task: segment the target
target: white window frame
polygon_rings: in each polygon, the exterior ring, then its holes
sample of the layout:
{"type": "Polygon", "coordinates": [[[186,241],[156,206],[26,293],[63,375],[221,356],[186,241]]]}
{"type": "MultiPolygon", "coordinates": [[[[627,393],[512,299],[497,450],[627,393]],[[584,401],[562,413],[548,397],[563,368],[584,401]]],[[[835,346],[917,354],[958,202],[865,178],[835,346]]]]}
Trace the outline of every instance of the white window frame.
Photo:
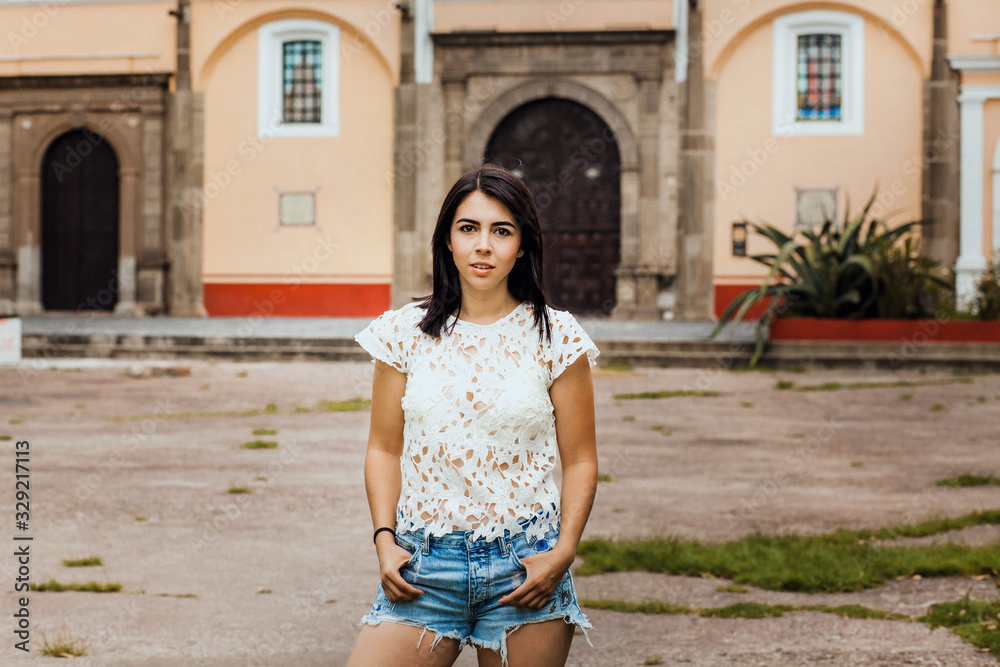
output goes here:
{"type": "Polygon", "coordinates": [[[339,135],[339,27],[322,21],[306,19],[289,19],[271,22],[260,27],[258,51],[258,137],[318,137],[339,135]],[[284,102],[283,87],[283,42],[300,40],[320,41],[322,50],[321,97],[321,123],[282,123],[284,102]]]}
{"type": "Polygon", "coordinates": [[[846,12],[827,10],[813,10],[784,15],[774,20],[772,99],[773,134],[777,136],[798,135],[859,135],[864,133],[864,64],[865,20],[860,16],[846,12]],[[797,52],[799,36],[814,33],[839,34],[841,38],[842,78],[840,119],[797,121],[797,52]]]}

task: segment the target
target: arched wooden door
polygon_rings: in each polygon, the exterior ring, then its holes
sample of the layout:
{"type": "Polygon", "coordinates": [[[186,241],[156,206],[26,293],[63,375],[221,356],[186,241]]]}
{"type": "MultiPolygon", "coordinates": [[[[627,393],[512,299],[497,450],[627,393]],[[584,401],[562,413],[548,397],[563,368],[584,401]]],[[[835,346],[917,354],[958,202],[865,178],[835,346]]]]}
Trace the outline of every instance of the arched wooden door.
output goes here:
{"type": "Polygon", "coordinates": [[[117,276],[119,249],[119,163],[114,151],[103,137],[90,131],[74,130],[55,139],[44,155],[42,182],[42,305],[47,310],[113,310],[118,300],[119,286],[117,276]]]}
{"type": "Polygon", "coordinates": [[[534,197],[540,213],[544,245],[543,265],[545,288],[555,306],[578,314],[609,315],[616,303],[615,272],[620,260],[621,160],[617,143],[611,130],[598,115],[582,104],[561,98],[546,98],[527,103],[511,112],[494,130],[487,147],[486,159],[501,163],[524,179],[534,197]]]}

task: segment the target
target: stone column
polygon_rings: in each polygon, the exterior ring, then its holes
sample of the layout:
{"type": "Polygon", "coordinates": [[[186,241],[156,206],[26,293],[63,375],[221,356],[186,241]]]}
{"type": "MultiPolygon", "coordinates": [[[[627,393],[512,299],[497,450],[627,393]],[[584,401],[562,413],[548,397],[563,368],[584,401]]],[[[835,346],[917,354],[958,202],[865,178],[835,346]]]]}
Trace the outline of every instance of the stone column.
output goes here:
{"type": "Polygon", "coordinates": [[[959,228],[958,224],[959,122],[957,75],[952,71],[947,61],[947,2],[936,0],[934,8],[934,34],[931,78],[925,83],[924,154],[922,189],[922,219],[932,221],[922,229],[923,252],[947,267],[954,266],[958,253],[959,228]]]}
{"type": "Polygon", "coordinates": [[[961,196],[959,247],[960,253],[954,266],[956,282],[956,300],[959,308],[968,308],[975,297],[976,286],[986,266],[983,247],[984,199],[984,102],[986,95],[969,86],[963,86],[959,99],[961,105],[961,196]]]}
{"type": "Polygon", "coordinates": [[[417,142],[417,85],[415,81],[415,22],[412,13],[408,10],[401,13],[400,82],[394,93],[395,108],[394,119],[394,165],[392,177],[394,202],[394,240],[391,297],[391,308],[397,308],[407,303],[418,288],[419,270],[414,254],[423,250],[416,241],[415,226],[417,181],[418,177],[417,142]]]}
{"type": "Polygon", "coordinates": [[[449,188],[464,172],[466,166],[462,164],[462,149],[465,136],[467,123],[463,112],[466,93],[466,80],[464,76],[446,77],[442,75],[444,90],[445,120],[445,129],[446,135],[444,165],[444,181],[449,188]]]}
{"type": "Polygon", "coordinates": [[[141,188],[140,171],[133,169],[120,169],[120,221],[119,258],[117,270],[118,282],[118,301],[114,310],[115,315],[140,315],[136,302],[136,251],[137,245],[136,232],[141,220],[141,205],[140,196],[141,188]]]}
{"type": "MultiPolygon", "coordinates": [[[[41,239],[34,237],[30,228],[22,228],[17,241],[17,302],[16,309],[20,315],[42,313],[41,292],[41,239]]],[[[25,222],[40,219],[41,177],[34,171],[19,171],[15,174],[14,197],[14,219],[25,222]]]]}
{"type": "Polygon", "coordinates": [[[709,97],[709,88],[704,76],[701,42],[702,33],[702,5],[696,0],[689,0],[688,24],[689,48],[686,79],[680,86],[680,130],[678,212],[677,313],[680,320],[714,320],[713,293],[713,243],[714,209],[712,202],[714,187],[714,134],[709,97]]]}
{"type": "Polygon", "coordinates": [[[13,112],[8,109],[0,109],[0,314],[9,314],[14,312],[15,287],[14,268],[16,264],[13,248],[14,241],[11,206],[12,202],[12,158],[13,130],[12,126],[13,112]]]}
{"type": "Polygon", "coordinates": [[[199,113],[199,97],[191,91],[190,54],[191,17],[190,0],[179,0],[175,15],[177,19],[177,57],[176,90],[171,98],[169,133],[170,146],[168,240],[170,266],[168,299],[170,314],[177,316],[206,316],[203,302],[202,271],[203,219],[202,194],[203,164],[202,148],[203,130],[203,113],[199,113]]]}
{"type": "Polygon", "coordinates": [[[658,320],[660,316],[656,302],[659,284],[658,252],[659,220],[660,146],[659,127],[660,121],[659,102],[662,71],[637,74],[639,114],[638,130],[639,158],[638,172],[622,175],[622,195],[624,205],[626,197],[638,204],[632,206],[622,205],[623,210],[638,210],[635,219],[628,215],[622,220],[622,245],[621,266],[616,270],[617,288],[617,302],[610,319],[623,319],[658,320]]]}

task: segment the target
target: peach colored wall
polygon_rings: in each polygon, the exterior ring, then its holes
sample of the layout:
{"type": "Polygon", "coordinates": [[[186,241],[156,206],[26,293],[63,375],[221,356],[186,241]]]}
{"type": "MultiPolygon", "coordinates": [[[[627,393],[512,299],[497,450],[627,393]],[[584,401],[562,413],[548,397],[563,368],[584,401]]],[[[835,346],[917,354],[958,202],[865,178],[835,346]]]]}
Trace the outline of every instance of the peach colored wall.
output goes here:
{"type": "Polygon", "coordinates": [[[353,59],[363,54],[375,58],[390,75],[394,84],[398,81],[399,71],[400,13],[386,0],[294,0],[262,0],[251,2],[240,0],[211,1],[193,4],[192,66],[195,90],[202,89],[202,79],[211,75],[211,71],[221,54],[226,53],[231,43],[256,30],[262,23],[274,20],[293,18],[313,18],[337,24],[341,29],[342,50],[353,59]]]}
{"type": "Polygon", "coordinates": [[[104,4],[61,4],[57,2],[46,2],[36,6],[0,6],[0,76],[69,74],[80,73],[136,73],[173,71],[175,67],[176,20],[167,13],[177,3],[169,2],[104,4]],[[138,57],[96,57],[100,54],[151,54],[138,57]]]}
{"type": "Polygon", "coordinates": [[[918,63],[925,78],[930,75],[933,27],[932,0],[883,0],[820,2],[790,2],[786,0],[706,0],[703,18],[703,47],[706,72],[710,78],[715,78],[734,50],[740,49],[742,40],[763,27],[768,26],[775,17],[792,12],[820,9],[850,11],[862,15],[866,20],[866,31],[877,35],[881,42],[899,42],[914,64],[918,63]]]}
{"type": "MultiPolygon", "coordinates": [[[[888,219],[892,227],[920,216],[922,132],[922,72],[899,39],[887,39],[866,20],[865,37],[865,134],[854,136],[772,136],[772,67],[773,33],[770,22],[761,23],[742,39],[721,65],[717,82],[716,155],[716,214],[715,271],[717,283],[739,283],[765,275],[764,267],[749,259],[731,257],[731,223],[742,219],[769,223],[791,232],[795,218],[795,188],[840,188],[837,215],[841,220],[848,193],[853,214],[868,200],[878,180],[882,205],[875,208],[882,214],[903,208],[901,213],[888,219]],[[721,192],[723,183],[733,186],[735,192],[721,192]]],[[[774,245],[754,233],[749,234],[748,255],[770,251],[774,245]]]]}
{"type": "Polygon", "coordinates": [[[997,42],[970,41],[973,35],[994,34],[1000,33],[1000,3],[995,0],[963,0],[959,2],[949,2],[950,10],[948,20],[948,54],[969,56],[976,55],[982,56],[1000,55],[997,42]]]}
{"type": "Polygon", "coordinates": [[[521,2],[437,2],[434,7],[434,31],[439,32],[470,30],[525,31],[631,29],[672,29],[673,0],[529,0],[521,2]]]}
{"type": "Polygon", "coordinates": [[[335,137],[309,138],[257,138],[257,77],[258,35],[254,29],[231,41],[203,81],[206,102],[205,225],[204,268],[206,282],[278,282],[302,269],[301,282],[389,282],[392,265],[392,210],[393,104],[393,77],[374,48],[345,57],[346,44],[342,33],[340,71],[340,134],[335,137]],[[278,192],[310,192],[316,189],[316,226],[280,226],[278,222],[278,192]]]}

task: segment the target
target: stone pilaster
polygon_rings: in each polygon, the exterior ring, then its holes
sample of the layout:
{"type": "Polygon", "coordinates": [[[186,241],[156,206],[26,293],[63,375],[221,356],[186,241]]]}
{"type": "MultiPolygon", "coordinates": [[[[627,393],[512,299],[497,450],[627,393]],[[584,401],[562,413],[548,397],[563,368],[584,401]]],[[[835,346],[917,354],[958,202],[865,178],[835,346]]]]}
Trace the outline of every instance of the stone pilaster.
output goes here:
{"type": "MultiPolygon", "coordinates": [[[[678,320],[714,320],[713,286],[714,168],[714,106],[711,87],[704,77],[702,48],[691,48],[687,58],[687,77],[680,87],[680,147],[678,199],[678,274],[676,295],[678,320]]],[[[702,31],[702,4],[693,0],[689,3],[688,24],[689,43],[698,44],[702,31]]]]}

